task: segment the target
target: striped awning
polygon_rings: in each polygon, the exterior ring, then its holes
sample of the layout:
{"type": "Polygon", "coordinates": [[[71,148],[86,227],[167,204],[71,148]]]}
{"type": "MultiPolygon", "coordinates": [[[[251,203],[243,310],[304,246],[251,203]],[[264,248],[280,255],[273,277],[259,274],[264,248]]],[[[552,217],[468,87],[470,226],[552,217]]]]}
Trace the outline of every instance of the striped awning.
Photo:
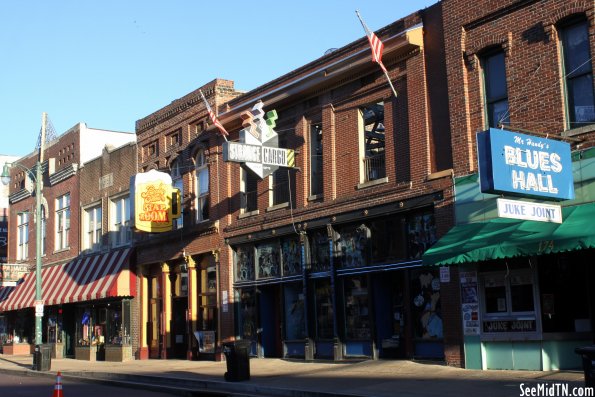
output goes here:
{"type": "MultiPolygon", "coordinates": [[[[131,285],[134,277],[129,268],[130,248],[126,248],[92,256],[80,256],[70,262],[60,265],[47,267],[42,269],[42,299],[46,306],[61,304],[87,301],[111,297],[134,295],[134,289],[131,285]]],[[[8,296],[4,301],[0,301],[0,310],[5,311],[16,310],[35,306],[35,272],[31,272],[25,276],[21,282],[9,292],[8,296]]]]}

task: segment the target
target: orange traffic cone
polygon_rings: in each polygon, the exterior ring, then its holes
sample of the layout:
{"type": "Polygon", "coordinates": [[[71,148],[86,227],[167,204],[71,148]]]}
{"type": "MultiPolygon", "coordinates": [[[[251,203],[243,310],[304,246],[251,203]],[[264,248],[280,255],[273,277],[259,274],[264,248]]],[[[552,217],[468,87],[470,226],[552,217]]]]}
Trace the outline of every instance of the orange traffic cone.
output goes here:
{"type": "Polygon", "coordinates": [[[53,397],[63,397],[62,384],[62,379],[61,372],[57,372],[57,376],[56,383],[54,388],[53,397]]]}

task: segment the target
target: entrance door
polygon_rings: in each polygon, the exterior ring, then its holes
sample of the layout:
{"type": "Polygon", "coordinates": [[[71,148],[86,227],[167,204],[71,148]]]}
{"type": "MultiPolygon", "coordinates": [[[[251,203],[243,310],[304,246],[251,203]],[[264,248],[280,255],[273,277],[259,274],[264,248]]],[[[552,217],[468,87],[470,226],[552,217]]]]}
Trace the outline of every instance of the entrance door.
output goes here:
{"type": "Polygon", "coordinates": [[[280,285],[272,285],[274,286],[259,287],[261,293],[258,295],[259,307],[259,321],[261,327],[257,330],[262,351],[263,357],[282,357],[281,327],[280,316],[280,311],[282,299],[280,285]]]}
{"type": "Polygon", "coordinates": [[[403,272],[396,271],[388,274],[376,275],[373,278],[373,284],[375,308],[376,331],[375,340],[379,350],[379,354],[381,358],[405,358],[405,332],[404,293],[404,277],[403,272]]]}
{"type": "Polygon", "coordinates": [[[74,357],[75,353],[74,349],[76,340],[75,338],[76,332],[75,330],[76,326],[76,322],[75,318],[74,307],[66,305],[63,309],[62,317],[63,327],[63,334],[64,352],[63,350],[64,357],[74,357]]]}
{"type": "Polygon", "coordinates": [[[173,358],[179,358],[181,359],[186,358],[188,342],[187,339],[187,328],[188,330],[187,321],[188,298],[185,296],[183,297],[177,297],[172,299],[172,324],[171,328],[172,336],[172,352],[173,358]]]}

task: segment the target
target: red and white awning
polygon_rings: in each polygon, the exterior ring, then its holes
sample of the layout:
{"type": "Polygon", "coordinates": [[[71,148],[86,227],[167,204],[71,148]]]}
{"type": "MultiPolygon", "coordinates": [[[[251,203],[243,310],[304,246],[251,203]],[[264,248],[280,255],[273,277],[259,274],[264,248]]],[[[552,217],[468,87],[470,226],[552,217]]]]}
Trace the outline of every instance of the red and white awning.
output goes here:
{"type": "MultiPolygon", "coordinates": [[[[111,297],[134,295],[134,289],[131,285],[132,275],[129,269],[130,248],[126,248],[96,255],[79,257],[65,264],[42,268],[42,299],[45,306],[94,300],[111,297]]],[[[9,294],[6,300],[0,302],[0,310],[7,311],[20,309],[34,306],[35,298],[35,272],[31,272],[24,277],[22,282],[15,287],[9,294]]]]}

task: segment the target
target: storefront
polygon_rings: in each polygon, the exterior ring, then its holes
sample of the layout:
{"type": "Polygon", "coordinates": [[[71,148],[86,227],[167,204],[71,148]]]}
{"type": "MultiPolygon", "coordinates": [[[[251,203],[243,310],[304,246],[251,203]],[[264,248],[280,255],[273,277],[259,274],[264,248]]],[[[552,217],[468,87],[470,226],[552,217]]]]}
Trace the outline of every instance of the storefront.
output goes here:
{"type": "Polygon", "coordinates": [[[140,359],[165,359],[170,358],[216,360],[219,334],[217,287],[218,283],[217,256],[210,253],[201,255],[192,255],[157,264],[142,265],[141,297],[141,320],[143,324],[140,341],[141,345],[140,359]]]}
{"type": "Polygon", "coordinates": [[[435,221],[431,207],[363,219],[359,215],[344,223],[322,224],[316,229],[316,221],[309,222],[309,230],[250,242],[240,236],[229,240],[234,252],[234,283],[236,303],[237,336],[252,341],[252,354],[261,357],[293,357],[311,359],[376,358],[442,358],[444,354],[439,275],[436,268],[421,268],[421,253],[435,241],[435,221]]]}
{"type": "MultiPolygon", "coordinates": [[[[424,254],[423,260],[426,265],[459,267],[459,279],[450,281],[460,284],[465,356],[465,367],[477,369],[518,369],[541,370],[573,369],[581,367],[580,357],[574,353],[574,347],[593,344],[595,295],[592,288],[595,283],[595,272],[592,267],[595,255],[595,205],[592,201],[595,176],[595,150],[591,149],[573,154],[572,170],[576,198],[562,202],[561,223],[498,217],[497,196],[481,193],[478,174],[455,179],[457,225],[424,254]]],[[[534,199],[527,202],[541,204],[543,200],[534,199]]]]}
{"type": "MultiPolygon", "coordinates": [[[[42,319],[42,341],[52,345],[52,354],[54,358],[71,357],[83,360],[125,361],[133,358],[133,349],[131,337],[131,319],[132,315],[131,302],[135,294],[136,277],[131,268],[131,249],[121,249],[102,254],[79,257],[65,264],[42,268],[42,297],[44,301],[44,315],[42,319]]],[[[35,273],[30,273],[14,288],[3,302],[0,322],[4,321],[7,337],[3,348],[4,354],[23,354],[16,351],[26,350],[30,352],[33,347],[35,273]]]]}

